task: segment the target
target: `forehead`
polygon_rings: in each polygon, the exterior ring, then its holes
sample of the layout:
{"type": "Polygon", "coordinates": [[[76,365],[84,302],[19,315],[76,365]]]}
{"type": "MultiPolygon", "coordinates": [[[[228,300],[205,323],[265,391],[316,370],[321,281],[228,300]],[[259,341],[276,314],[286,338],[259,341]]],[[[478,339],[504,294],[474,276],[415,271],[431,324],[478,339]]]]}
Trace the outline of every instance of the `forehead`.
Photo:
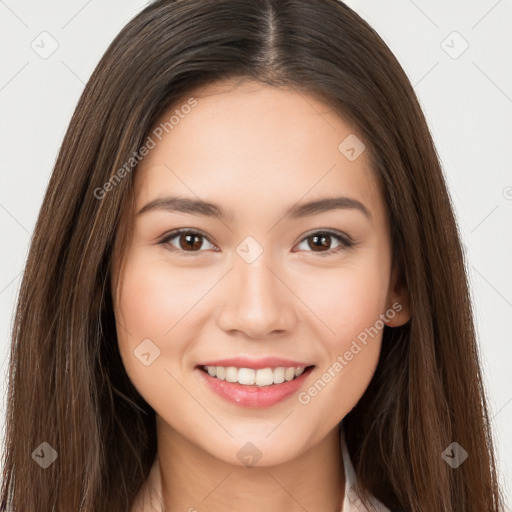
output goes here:
{"type": "Polygon", "coordinates": [[[194,90],[161,116],[150,133],[155,145],[138,165],[135,180],[136,201],[138,209],[150,200],[167,195],[182,195],[209,200],[226,205],[224,209],[237,217],[245,212],[249,216],[271,210],[280,211],[282,207],[296,202],[341,195],[352,197],[364,203],[376,218],[383,215],[383,200],[362,141],[353,128],[326,103],[294,88],[275,87],[249,81],[239,83],[221,82],[194,90]]]}

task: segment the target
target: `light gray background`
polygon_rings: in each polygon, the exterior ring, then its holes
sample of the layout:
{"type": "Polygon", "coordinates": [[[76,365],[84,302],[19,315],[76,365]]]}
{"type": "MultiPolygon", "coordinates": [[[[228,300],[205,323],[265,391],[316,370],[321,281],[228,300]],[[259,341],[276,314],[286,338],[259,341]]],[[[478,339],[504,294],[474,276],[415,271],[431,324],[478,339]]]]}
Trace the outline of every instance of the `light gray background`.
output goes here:
{"type": "MultiPolygon", "coordinates": [[[[348,0],[348,4],[374,27],[390,47],[404,68],[416,90],[433,135],[449,185],[466,251],[486,383],[489,395],[503,488],[510,504],[512,492],[512,379],[510,366],[512,361],[512,273],[510,269],[512,210],[512,173],[509,153],[512,141],[512,0],[435,1],[417,0],[348,0]]],[[[43,2],[24,0],[0,0],[0,103],[1,115],[0,206],[1,246],[0,289],[0,393],[5,394],[10,329],[13,310],[31,235],[55,159],[75,106],[87,80],[110,42],[125,24],[147,4],[140,0],[54,0],[43,2]]],[[[1,424],[3,428],[5,403],[1,402],[1,424]]]]}

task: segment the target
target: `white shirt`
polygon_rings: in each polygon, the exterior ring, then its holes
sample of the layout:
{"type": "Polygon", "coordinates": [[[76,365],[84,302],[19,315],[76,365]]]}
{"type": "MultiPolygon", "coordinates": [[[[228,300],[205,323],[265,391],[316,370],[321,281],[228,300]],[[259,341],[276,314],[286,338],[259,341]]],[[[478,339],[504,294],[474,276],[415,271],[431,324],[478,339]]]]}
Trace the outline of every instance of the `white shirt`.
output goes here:
{"type": "MultiPolygon", "coordinates": [[[[341,510],[340,512],[369,512],[368,508],[361,502],[354,490],[354,486],[356,482],[356,477],[354,468],[352,464],[346,443],[345,435],[343,425],[340,426],[340,442],[344,466],[345,480],[345,488],[344,499],[341,510]]],[[[374,497],[371,497],[375,512],[390,512],[390,510],[374,497]]]]}

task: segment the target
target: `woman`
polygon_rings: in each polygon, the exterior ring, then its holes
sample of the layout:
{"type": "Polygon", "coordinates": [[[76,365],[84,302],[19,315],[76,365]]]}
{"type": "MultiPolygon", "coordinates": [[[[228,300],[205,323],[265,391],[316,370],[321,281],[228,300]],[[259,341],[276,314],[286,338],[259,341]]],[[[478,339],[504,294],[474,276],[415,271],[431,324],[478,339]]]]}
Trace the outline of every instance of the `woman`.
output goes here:
{"type": "Polygon", "coordinates": [[[88,82],[67,132],[41,210],[22,283],[13,335],[2,502],[2,510],[94,511],[181,510],[316,510],[499,511],[501,503],[462,253],[453,212],[430,133],[409,81],[384,42],[361,18],[338,0],[305,1],[157,0],[121,30],[88,82]]]}

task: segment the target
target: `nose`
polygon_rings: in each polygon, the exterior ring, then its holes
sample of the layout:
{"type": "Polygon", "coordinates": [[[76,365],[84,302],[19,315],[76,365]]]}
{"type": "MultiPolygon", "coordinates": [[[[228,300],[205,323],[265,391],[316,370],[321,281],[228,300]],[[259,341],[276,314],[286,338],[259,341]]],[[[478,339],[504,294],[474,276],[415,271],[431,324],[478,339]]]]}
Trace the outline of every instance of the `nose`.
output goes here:
{"type": "Polygon", "coordinates": [[[283,271],[274,269],[264,252],[255,262],[248,263],[241,259],[235,262],[234,268],[227,277],[223,292],[226,298],[222,302],[222,309],[218,319],[219,327],[226,332],[242,331],[248,338],[260,339],[268,337],[278,332],[282,333],[292,329],[296,321],[296,310],[294,306],[299,301],[290,288],[283,271]]]}

